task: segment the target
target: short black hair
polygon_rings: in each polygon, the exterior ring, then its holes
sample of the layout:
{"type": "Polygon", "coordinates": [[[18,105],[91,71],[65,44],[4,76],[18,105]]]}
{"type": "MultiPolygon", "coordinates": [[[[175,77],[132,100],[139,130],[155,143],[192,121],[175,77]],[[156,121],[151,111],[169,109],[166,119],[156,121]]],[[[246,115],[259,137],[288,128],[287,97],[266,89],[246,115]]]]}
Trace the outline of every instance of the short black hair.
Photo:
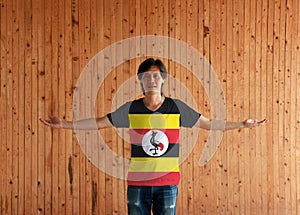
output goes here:
{"type": "Polygon", "coordinates": [[[149,59],[144,60],[140,65],[138,69],[137,75],[139,80],[141,80],[142,76],[143,73],[147,71],[148,71],[151,66],[157,66],[160,70],[162,77],[165,79],[167,75],[167,70],[163,62],[159,59],[147,58],[149,59]]]}

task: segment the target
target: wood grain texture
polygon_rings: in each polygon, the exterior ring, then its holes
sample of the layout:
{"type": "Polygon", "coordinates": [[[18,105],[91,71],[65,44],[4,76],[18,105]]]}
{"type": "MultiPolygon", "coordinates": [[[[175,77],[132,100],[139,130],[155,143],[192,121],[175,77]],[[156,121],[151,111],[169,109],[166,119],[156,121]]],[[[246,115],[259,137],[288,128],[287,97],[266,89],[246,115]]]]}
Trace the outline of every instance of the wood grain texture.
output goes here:
{"type": "MultiPolygon", "coordinates": [[[[194,65],[193,56],[187,46],[193,47],[209,62],[218,78],[226,100],[226,116],[228,121],[241,121],[250,117],[259,119],[267,117],[270,121],[266,126],[252,129],[242,129],[225,132],[217,152],[205,166],[199,166],[200,156],[210,132],[183,129],[182,142],[191,144],[182,145],[180,153],[188,155],[181,164],[182,177],[179,187],[177,214],[300,214],[300,142],[299,138],[300,114],[300,5],[298,0],[241,0],[189,0],[185,1],[165,0],[49,0],[0,0],[0,145],[0,214],[123,214],[127,211],[126,198],[126,181],[104,173],[119,162],[110,152],[129,160],[130,152],[126,130],[104,129],[97,134],[89,132],[79,141],[74,131],[49,129],[39,122],[39,118],[54,115],[70,120],[74,117],[73,97],[78,81],[87,65],[96,70],[96,76],[85,80],[87,84],[84,89],[86,93],[78,107],[82,111],[81,116],[88,116],[94,106],[96,116],[102,116],[112,111],[127,101],[132,93],[140,94],[140,85],[134,80],[139,63],[157,50],[164,56],[171,58],[178,56],[185,65],[197,67],[201,74],[200,82],[189,69],[167,57],[163,58],[169,72],[169,78],[164,89],[167,95],[179,98],[189,103],[194,99],[198,111],[208,117],[212,117],[214,108],[210,99],[217,95],[212,84],[207,65],[194,65]],[[102,64],[93,60],[102,49],[126,38],[144,35],[167,36],[185,42],[188,46],[173,44],[134,43],[127,47],[117,44],[117,48],[103,58],[102,64]],[[136,58],[128,59],[131,53],[140,53],[136,58]],[[124,62],[114,68],[117,60],[123,58],[124,62]],[[99,87],[94,80],[104,80],[99,87]],[[101,136],[107,147],[100,143],[101,136]],[[128,80],[136,84],[126,85],[128,80]],[[144,48],[147,56],[141,54],[144,48]],[[100,71],[110,71],[107,75],[100,71]],[[123,86],[125,93],[119,91],[123,86]],[[92,145],[98,141],[100,145],[92,145]]],[[[124,175],[124,169],[113,169],[113,175],[124,175]]]]}

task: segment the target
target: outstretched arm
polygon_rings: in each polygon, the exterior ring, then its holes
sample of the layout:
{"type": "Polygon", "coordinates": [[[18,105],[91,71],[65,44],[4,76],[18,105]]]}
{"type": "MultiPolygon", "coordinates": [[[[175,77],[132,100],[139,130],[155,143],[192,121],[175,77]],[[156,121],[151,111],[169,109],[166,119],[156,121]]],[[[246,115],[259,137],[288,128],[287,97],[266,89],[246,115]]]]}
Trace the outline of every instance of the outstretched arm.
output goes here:
{"type": "Polygon", "coordinates": [[[249,119],[239,122],[230,122],[219,120],[214,120],[203,117],[205,116],[200,116],[200,117],[196,123],[195,126],[196,127],[202,128],[206,130],[229,130],[243,128],[250,128],[262,125],[268,122],[267,118],[260,121],[255,119],[249,119]]]}
{"type": "Polygon", "coordinates": [[[102,128],[111,127],[112,125],[106,116],[99,118],[94,119],[94,118],[87,119],[81,120],[75,122],[71,121],[67,121],[57,117],[51,116],[49,116],[49,119],[46,119],[40,118],[40,121],[46,125],[53,128],[71,129],[86,130],[100,129],[102,128]],[[96,123],[97,127],[94,126],[95,121],[96,119],[96,123]],[[76,125],[74,129],[74,124],[76,125]]]}

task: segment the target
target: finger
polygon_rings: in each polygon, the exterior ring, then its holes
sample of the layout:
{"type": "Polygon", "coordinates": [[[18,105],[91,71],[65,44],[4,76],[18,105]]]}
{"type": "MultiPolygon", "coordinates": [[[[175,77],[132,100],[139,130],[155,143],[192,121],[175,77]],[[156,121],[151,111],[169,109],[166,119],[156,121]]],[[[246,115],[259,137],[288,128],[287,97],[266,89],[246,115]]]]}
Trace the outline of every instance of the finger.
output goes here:
{"type": "Polygon", "coordinates": [[[258,124],[263,124],[265,121],[265,119],[264,119],[260,121],[259,120],[258,124]]]}
{"type": "Polygon", "coordinates": [[[260,124],[264,124],[268,122],[268,119],[264,119],[259,122],[260,124]]]}
{"type": "Polygon", "coordinates": [[[260,123],[259,124],[264,122],[266,120],[264,119],[259,121],[256,123],[260,123]]]}
{"type": "Polygon", "coordinates": [[[44,119],[40,118],[40,121],[46,125],[50,126],[50,122],[44,119]]]}
{"type": "Polygon", "coordinates": [[[258,121],[254,124],[257,126],[265,124],[268,120],[266,119],[262,119],[264,120],[258,121]]]}
{"type": "Polygon", "coordinates": [[[46,123],[46,120],[42,118],[38,119],[43,123],[46,123]]]}

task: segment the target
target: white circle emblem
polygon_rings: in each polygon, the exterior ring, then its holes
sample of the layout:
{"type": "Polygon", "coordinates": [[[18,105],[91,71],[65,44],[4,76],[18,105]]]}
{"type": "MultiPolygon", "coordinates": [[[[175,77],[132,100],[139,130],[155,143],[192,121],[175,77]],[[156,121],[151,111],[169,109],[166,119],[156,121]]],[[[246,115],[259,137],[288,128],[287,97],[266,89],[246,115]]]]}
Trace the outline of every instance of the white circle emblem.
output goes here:
{"type": "Polygon", "coordinates": [[[159,130],[150,130],[143,136],[142,143],[142,147],[146,154],[153,157],[158,157],[163,155],[167,151],[169,144],[168,138],[165,133],[159,130]]]}

